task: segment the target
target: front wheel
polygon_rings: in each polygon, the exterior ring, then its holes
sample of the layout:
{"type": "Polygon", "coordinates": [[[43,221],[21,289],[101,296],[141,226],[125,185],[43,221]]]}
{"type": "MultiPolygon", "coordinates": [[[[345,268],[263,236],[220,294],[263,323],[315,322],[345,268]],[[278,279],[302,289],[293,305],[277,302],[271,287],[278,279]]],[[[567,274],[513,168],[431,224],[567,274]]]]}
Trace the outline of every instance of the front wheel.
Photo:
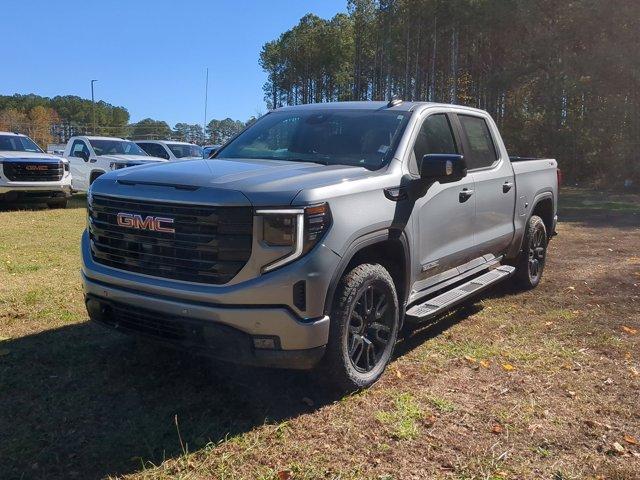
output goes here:
{"type": "Polygon", "coordinates": [[[517,260],[515,279],[519,287],[526,290],[535,288],[540,282],[543,272],[546,260],[546,253],[548,242],[547,234],[545,225],[543,221],[540,217],[533,215],[529,220],[526,227],[522,250],[517,260]]]}
{"type": "Polygon", "coordinates": [[[343,276],[336,294],[332,311],[329,339],[325,356],[323,360],[325,373],[330,381],[342,390],[351,391],[365,388],[375,383],[384,371],[391,358],[398,334],[399,320],[398,299],[393,281],[388,271],[380,264],[362,264],[357,266],[343,276]]]}

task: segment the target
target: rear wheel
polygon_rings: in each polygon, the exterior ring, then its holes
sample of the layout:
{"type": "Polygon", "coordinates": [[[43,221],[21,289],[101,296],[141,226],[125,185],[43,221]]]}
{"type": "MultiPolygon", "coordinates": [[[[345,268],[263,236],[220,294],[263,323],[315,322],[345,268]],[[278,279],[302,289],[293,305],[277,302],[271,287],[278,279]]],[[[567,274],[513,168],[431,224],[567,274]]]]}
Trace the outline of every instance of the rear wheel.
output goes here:
{"type": "Polygon", "coordinates": [[[337,292],[332,311],[329,340],[326,353],[323,360],[325,372],[331,382],[342,390],[352,391],[370,386],[381,376],[390,360],[398,336],[399,318],[398,299],[393,281],[388,271],[379,264],[361,264],[344,275],[337,292]]]}
{"type": "Polygon", "coordinates": [[[519,287],[523,289],[531,289],[536,287],[540,282],[543,272],[546,260],[546,252],[548,242],[546,228],[543,220],[534,214],[528,221],[523,242],[523,247],[517,261],[516,270],[516,281],[519,287]]]}

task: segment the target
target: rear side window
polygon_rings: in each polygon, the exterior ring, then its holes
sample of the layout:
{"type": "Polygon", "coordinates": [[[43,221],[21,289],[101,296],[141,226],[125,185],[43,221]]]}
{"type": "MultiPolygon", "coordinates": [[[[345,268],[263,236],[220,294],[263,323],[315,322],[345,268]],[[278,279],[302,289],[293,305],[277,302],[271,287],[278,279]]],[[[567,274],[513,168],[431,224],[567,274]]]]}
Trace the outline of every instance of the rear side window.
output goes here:
{"type": "Polygon", "coordinates": [[[428,154],[456,154],[458,151],[449,121],[445,114],[435,114],[428,117],[423,123],[415,142],[411,162],[411,171],[415,173],[419,172],[419,166],[424,156],[428,154]]]}
{"type": "Polygon", "coordinates": [[[159,158],[170,159],[168,154],[162,145],[158,144],[150,143],[138,143],[139,146],[147,153],[152,156],[159,157],[159,158]]]}
{"type": "Polygon", "coordinates": [[[74,158],[78,152],[83,152],[87,157],[88,159],[89,154],[89,150],[85,143],[81,140],[75,140],[73,144],[72,145],[70,155],[74,158]]]}
{"type": "Polygon", "coordinates": [[[481,168],[491,166],[498,158],[495,146],[489,129],[487,123],[483,118],[465,115],[458,115],[463,132],[466,137],[468,145],[470,151],[465,151],[465,156],[468,168],[473,169],[481,168]]]}

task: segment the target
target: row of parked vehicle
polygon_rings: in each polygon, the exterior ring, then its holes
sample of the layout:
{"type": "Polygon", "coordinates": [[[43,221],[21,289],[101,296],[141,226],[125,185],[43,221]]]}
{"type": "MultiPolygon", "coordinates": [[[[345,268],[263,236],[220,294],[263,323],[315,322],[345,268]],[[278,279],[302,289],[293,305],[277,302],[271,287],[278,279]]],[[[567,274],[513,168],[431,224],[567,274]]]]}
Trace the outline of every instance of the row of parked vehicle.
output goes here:
{"type": "Polygon", "coordinates": [[[45,153],[32,139],[24,134],[0,131],[0,201],[9,202],[45,202],[50,208],[64,208],[70,195],[74,192],[85,192],[97,177],[111,171],[132,166],[155,162],[178,161],[207,158],[217,151],[220,145],[199,146],[191,143],[167,140],[138,140],[134,141],[111,137],[89,136],[75,136],[69,140],[62,155],[45,153]]]}

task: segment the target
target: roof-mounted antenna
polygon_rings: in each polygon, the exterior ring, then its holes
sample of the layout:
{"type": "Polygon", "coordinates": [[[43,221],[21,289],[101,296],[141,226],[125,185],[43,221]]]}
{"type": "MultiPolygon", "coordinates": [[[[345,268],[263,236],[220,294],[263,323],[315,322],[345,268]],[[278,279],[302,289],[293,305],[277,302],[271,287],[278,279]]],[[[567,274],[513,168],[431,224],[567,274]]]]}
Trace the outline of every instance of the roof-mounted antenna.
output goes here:
{"type": "Polygon", "coordinates": [[[399,98],[395,97],[394,97],[388,102],[387,107],[387,108],[391,108],[399,105],[403,103],[403,100],[399,98]]]}

